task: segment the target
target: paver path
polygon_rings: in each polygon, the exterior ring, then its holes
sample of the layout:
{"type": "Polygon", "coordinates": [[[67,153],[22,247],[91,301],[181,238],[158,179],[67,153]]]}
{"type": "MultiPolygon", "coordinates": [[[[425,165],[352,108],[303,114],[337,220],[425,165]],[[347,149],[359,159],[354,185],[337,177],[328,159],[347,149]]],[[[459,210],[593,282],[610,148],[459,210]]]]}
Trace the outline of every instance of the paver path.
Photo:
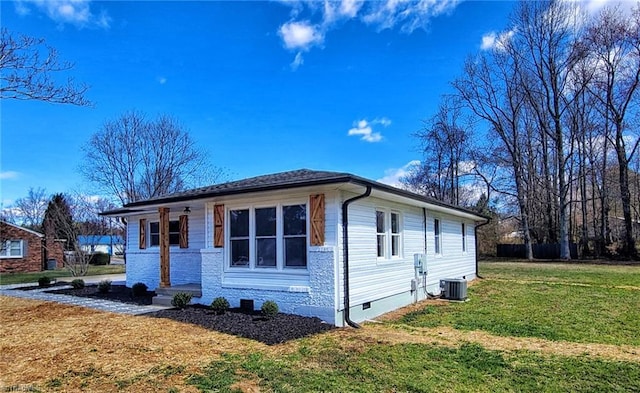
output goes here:
{"type": "Polygon", "coordinates": [[[169,308],[164,306],[129,304],[101,299],[74,296],[70,295],[47,293],[44,291],[71,288],[71,286],[60,286],[53,288],[46,288],[30,290],[17,290],[18,287],[38,284],[20,284],[0,286],[0,295],[36,300],[49,301],[90,308],[98,310],[123,314],[136,315],[144,314],[169,308]]]}

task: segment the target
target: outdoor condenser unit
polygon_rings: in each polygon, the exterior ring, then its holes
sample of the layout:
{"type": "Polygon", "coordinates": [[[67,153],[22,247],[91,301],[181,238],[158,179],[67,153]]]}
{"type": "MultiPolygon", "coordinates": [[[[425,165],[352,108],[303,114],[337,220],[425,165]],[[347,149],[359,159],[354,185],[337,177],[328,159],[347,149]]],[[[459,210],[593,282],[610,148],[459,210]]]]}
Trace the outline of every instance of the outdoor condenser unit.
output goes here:
{"type": "Polygon", "coordinates": [[[440,282],[440,286],[442,297],[443,299],[463,301],[467,298],[467,281],[463,279],[441,279],[440,282]]]}

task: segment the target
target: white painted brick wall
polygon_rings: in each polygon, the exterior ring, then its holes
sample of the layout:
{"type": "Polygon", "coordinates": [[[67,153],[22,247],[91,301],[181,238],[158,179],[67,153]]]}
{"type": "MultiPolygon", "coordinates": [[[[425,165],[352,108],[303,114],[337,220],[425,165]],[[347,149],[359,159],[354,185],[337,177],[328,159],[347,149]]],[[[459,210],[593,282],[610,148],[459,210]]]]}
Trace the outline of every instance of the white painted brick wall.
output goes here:
{"type": "Polygon", "coordinates": [[[312,247],[309,251],[309,292],[296,292],[297,287],[292,287],[288,290],[255,289],[248,281],[245,288],[236,288],[224,287],[222,282],[224,261],[224,254],[222,249],[201,249],[202,261],[202,290],[203,296],[198,300],[201,304],[209,305],[214,298],[221,296],[227,298],[232,307],[239,307],[240,299],[254,299],[254,308],[259,309],[264,301],[271,300],[277,303],[281,312],[307,316],[316,316],[329,323],[335,323],[335,311],[334,298],[335,294],[334,273],[334,247],[312,247]]]}

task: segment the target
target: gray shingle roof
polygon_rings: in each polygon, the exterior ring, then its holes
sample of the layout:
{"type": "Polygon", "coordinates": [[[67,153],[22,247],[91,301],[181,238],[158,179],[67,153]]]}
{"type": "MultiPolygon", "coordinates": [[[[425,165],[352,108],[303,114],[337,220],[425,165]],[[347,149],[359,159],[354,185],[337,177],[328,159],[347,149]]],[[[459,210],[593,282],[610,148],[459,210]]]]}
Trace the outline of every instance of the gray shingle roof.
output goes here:
{"type": "Polygon", "coordinates": [[[132,208],[155,205],[163,203],[169,203],[255,192],[293,188],[328,184],[347,183],[352,183],[364,186],[370,186],[374,189],[432,204],[468,213],[481,217],[478,213],[417,194],[381,183],[347,173],[323,171],[317,171],[306,169],[296,170],[254,177],[170,194],[155,198],[133,202],[125,205],[123,209],[119,209],[101,213],[105,215],[116,215],[120,213],[130,213],[138,211],[132,208]]]}

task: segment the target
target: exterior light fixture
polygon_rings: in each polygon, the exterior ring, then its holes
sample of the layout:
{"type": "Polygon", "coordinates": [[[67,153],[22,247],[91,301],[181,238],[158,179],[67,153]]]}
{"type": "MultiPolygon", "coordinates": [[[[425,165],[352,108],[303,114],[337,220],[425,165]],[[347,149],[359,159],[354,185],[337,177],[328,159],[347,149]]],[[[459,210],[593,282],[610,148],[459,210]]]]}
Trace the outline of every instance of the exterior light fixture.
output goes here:
{"type": "Polygon", "coordinates": [[[186,206],[188,207],[185,207],[183,212],[186,214],[190,214],[191,212],[190,207],[186,206]]]}

